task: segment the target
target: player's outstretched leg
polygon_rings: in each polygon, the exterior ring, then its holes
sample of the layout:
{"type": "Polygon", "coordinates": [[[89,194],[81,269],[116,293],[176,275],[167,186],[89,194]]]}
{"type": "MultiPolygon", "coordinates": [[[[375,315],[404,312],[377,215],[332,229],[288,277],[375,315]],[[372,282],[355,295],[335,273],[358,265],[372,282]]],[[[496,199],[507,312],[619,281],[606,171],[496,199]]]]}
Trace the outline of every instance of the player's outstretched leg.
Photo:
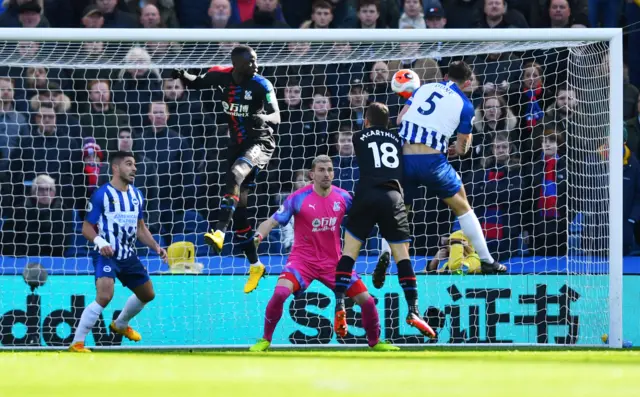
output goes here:
{"type": "Polygon", "coordinates": [[[92,351],[84,347],[86,337],[96,323],[102,312],[112,299],[114,291],[114,279],[107,277],[101,277],[96,280],[97,297],[95,301],[91,302],[83,311],[78,325],[76,329],[72,343],[68,350],[72,352],[85,353],[92,351]]]}
{"type": "Polygon", "coordinates": [[[150,280],[143,284],[132,289],[133,293],[126,302],[121,312],[114,322],[111,323],[109,327],[111,331],[121,335],[134,342],[139,342],[142,338],[140,334],[129,325],[129,321],[137,315],[145,306],[148,303],[155,298],[155,294],[152,283],[150,280]]]}
{"type": "Polygon", "coordinates": [[[250,264],[249,273],[249,277],[244,287],[244,293],[250,293],[256,289],[260,280],[265,274],[265,266],[259,260],[257,252],[257,248],[254,242],[254,238],[255,232],[249,223],[247,208],[243,206],[237,208],[233,218],[234,228],[234,236],[236,241],[242,249],[250,264]]]}
{"type": "Polygon", "coordinates": [[[218,254],[222,251],[224,240],[224,235],[239,204],[241,199],[240,191],[240,187],[242,183],[252,170],[252,166],[246,162],[241,160],[237,160],[228,172],[226,177],[227,179],[223,192],[223,197],[220,204],[220,213],[218,221],[214,229],[204,235],[205,242],[211,246],[218,254]]]}
{"type": "Polygon", "coordinates": [[[481,261],[481,269],[483,274],[497,274],[506,272],[508,268],[494,260],[489,251],[481,226],[477,217],[468,202],[463,185],[458,192],[453,196],[443,200],[451,209],[457,217],[463,232],[471,242],[481,261]]]}
{"type": "Polygon", "coordinates": [[[276,286],[273,294],[267,305],[265,316],[263,337],[248,350],[255,352],[259,352],[267,350],[270,347],[273,334],[278,323],[282,315],[284,303],[294,290],[294,284],[289,280],[284,278],[280,278],[276,286]]]}

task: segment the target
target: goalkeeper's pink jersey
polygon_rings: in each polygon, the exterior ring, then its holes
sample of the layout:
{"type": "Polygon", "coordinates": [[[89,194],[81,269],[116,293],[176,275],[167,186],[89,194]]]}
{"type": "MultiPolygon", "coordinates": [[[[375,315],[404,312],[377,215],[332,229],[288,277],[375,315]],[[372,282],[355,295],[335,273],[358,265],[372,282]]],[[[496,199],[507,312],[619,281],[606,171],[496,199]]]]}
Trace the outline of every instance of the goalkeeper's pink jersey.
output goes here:
{"type": "Polygon", "coordinates": [[[303,264],[312,269],[323,272],[334,271],[341,256],[341,224],[344,217],[351,206],[352,198],[347,191],[332,185],[330,194],[325,198],[315,192],[311,184],[290,194],[272,218],[284,227],[294,216],[294,242],[288,262],[303,264]]]}

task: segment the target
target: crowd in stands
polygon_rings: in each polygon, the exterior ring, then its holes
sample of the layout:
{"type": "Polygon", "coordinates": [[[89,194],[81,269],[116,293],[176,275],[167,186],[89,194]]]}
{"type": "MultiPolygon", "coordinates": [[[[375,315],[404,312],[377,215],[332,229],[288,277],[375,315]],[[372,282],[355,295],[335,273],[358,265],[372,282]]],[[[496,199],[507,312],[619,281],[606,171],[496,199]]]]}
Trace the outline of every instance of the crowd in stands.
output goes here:
{"type": "MultiPolygon", "coordinates": [[[[567,84],[570,58],[567,48],[515,52],[496,52],[464,57],[424,58],[421,43],[400,43],[396,51],[403,59],[381,59],[369,62],[349,62],[349,55],[342,56],[344,63],[311,63],[261,67],[260,72],[276,86],[283,122],[276,130],[278,149],[266,172],[259,174],[256,194],[249,202],[258,221],[270,215],[289,193],[309,182],[305,171],[317,154],[330,154],[334,159],[336,184],[353,193],[359,174],[351,140],[353,133],[363,127],[363,111],[372,100],[388,104],[393,124],[404,101],[390,90],[390,77],[399,69],[410,68],[418,72],[423,83],[443,80],[450,60],[463,59],[473,66],[475,80],[466,91],[476,110],[471,153],[462,158],[448,155],[460,174],[473,207],[480,219],[491,249],[500,260],[516,255],[564,255],[568,252],[595,253],[606,249],[606,219],[587,219],[595,213],[606,214],[608,149],[606,139],[609,121],[597,111],[608,113],[607,56],[603,43],[590,52],[583,86],[567,84]]],[[[127,46],[123,59],[142,64],[136,69],[105,69],[32,66],[0,66],[0,119],[1,249],[3,255],[86,256],[88,247],[79,230],[90,194],[109,179],[108,154],[122,149],[134,152],[138,166],[135,183],[147,199],[147,224],[163,245],[192,238],[201,254],[208,254],[200,236],[217,214],[210,198],[219,196],[227,138],[227,119],[214,90],[199,92],[188,90],[166,70],[150,67],[157,57],[180,56],[182,49],[178,43],[140,43],[127,46]]],[[[534,28],[619,27],[640,22],[640,2],[631,0],[119,0],[4,0],[0,27],[164,28],[419,29],[475,28],[496,29],[534,28]]],[[[624,178],[624,254],[637,252],[640,215],[640,91],[640,25],[635,25],[625,37],[624,104],[625,127],[624,178]]],[[[457,229],[457,221],[428,193],[413,205],[413,253],[435,255],[441,238],[457,229]]],[[[288,252],[293,241],[291,224],[274,234],[262,248],[273,254],[288,252]]],[[[20,42],[14,51],[27,58],[45,50],[46,44],[20,42]]],[[[110,44],[82,42],[87,57],[105,52],[110,44]]],[[[308,43],[290,43],[287,51],[301,58],[312,49],[308,43]]],[[[332,49],[347,54],[351,46],[337,42],[332,49]]],[[[233,253],[230,244],[222,254],[233,253]]]]}

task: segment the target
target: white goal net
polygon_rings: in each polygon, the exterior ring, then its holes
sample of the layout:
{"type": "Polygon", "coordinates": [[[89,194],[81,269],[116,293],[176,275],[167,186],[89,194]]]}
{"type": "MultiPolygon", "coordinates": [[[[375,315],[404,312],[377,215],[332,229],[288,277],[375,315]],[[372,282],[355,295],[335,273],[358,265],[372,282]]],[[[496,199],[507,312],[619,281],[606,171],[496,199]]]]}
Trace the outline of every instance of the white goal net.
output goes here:
{"type": "MultiPolygon", "coordinates": [[[[620,101],[612,89],[610,69],[622,64],[608,39],[562,33],[506,41],[442,32],[393,31],[384,42],[377,33],[368,41],[351,41],[308,31],[285,37],[238,32],[238,40],[255,48],[261,73],[275,86],[283,122],[276,130],[277,149],[268,167],[257,175],[255,192],[248,200],[253,227],[275,212],[286,196],[309,181],[305,175],[314,156],[327,153],[335,162],[335,184],[352,193],[359,177],[350,136],[363,127],[363,110],[371,100],[388,104],[393,123],[404,101],[390,91],[390,78],[398,69],[414,69],[424,83],[444,80],[451,60],[464,60],[474,69],[473,83],[465,91],[476,109],[472,149],[467,157],[450,157],[483,228],[491,253],[510,269],[506,276],[475,276],[473,252],[459,250],[449,242],[461,238],[456,217],[426,188],[413,204],[411,253],[418,280],[420,310],[439,334],[437,341],[427,341],[404,323],[406,305],[396,277],[388,277],[384,289],[374,289],[370,277],[380,251],[380,239],[374,230],[355,267],[376,299],[383,338],[397,344],[459,344],[468,343],[599,345],[602,335],[613,332],[616,344],[620,337],[621,249],[610,244],[617,220],[610,217],[611,199],[622,181],[618,171],[610,173],[609,159],[621,154],[621,124],[615,121],[620,101]],[[615,148],[608,150],[612,133],[615,148]]],[[[162,247],[185,241],[193,244],[195,257],[173,256],[170,267],[141,245],[138,253],[151,275],[157,296],[131,324],[144,336],[138,347],[245,346],[261,337],[266,306],[293,243],[292,225],[272,231],[258,252],[269,273],[253,294],[243,294],[248,265],[235,240],[228,238],[221,256],[210,251],[201,237],[216,220],[227,165],[228,119],[217,90],[190,91],[170,75],[174,66],[200,73],[215,65],[230,65],[231,33],[223,33],[220,41],[197,41],[213,33],[161,31],[162,41],[153,41],[150,32],[133,42],[125,32],[54,31],[51,38],[39,38],[30,30],[9,35],[0,31],[0,181],[1,185],[0,347],[67,346],[84,307],[95,299],[92,248],[82,236],[81,226],[90,193],[110,178],[108,155],[120,149],[134,151],[138,165],[135,183],[147,200],[145,221],[162,247]]],[[[334,294],[322,284],[312,284],[299,298],[286,300],[284,314],[274,335],[273,345],[338,345],[366,343],[358,307],[348,303],[350,334],[342,340],[333,333],[334,294]]],[[[116,281],[115,295],[87,339],[88,346],[132,346],[107,330],[130,293],[116,281]]]]}

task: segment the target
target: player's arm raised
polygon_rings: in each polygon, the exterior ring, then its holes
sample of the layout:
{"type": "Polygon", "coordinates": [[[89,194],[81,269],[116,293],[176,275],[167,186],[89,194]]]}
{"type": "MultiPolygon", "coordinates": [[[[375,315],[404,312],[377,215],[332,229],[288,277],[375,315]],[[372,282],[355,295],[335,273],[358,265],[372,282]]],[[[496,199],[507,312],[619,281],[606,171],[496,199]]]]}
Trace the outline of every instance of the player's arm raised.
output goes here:
{"type": "Polygon", "coordinates": [[[140,241],[159,255],[164,262],[168,261],[167,260],[167,253],[155,240],[152,235],[145,223],[143,219],[138,219],[137,226],[137,237],[140,241]]]}
{"type": "Polygon", "coordinates": [[[185,69],[174,69],[172,72],[172,79],[180,79],[187,87],[198,90],[205,89],[214,88],[222,82],[218,78],[220,75],[220,71],[216,70],[212,70],[216,67],[201,75],[195,75],[190,73],[185,69]]]}

